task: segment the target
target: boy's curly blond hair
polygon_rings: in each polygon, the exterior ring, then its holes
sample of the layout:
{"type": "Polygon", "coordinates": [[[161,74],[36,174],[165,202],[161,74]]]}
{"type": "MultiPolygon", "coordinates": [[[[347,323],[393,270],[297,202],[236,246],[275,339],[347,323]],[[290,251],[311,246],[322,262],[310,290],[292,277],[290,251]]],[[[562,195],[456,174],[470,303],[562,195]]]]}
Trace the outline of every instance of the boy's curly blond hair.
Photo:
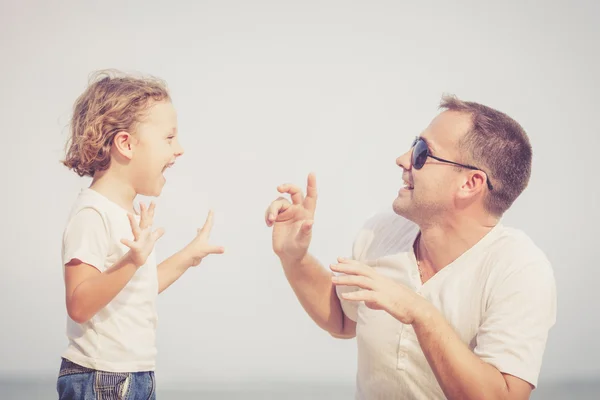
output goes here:
{"type": "Polygon", "coordinates": [[[79,176],[94,176],[95,172],[106,170],[110,164],[110,150],[115,136],[118,132],[125,131],[133,133],[137,123],[141,121],[151,101],[171,101],[165,82],[156,78],[136,77],[113,70],[103,70],[95,73],[90,77],[88,89],[75,101],[72,120],[70,126],[70,136],[66,146],[66,157],[61,162],[70,169],[74,170],[79,176]]]}

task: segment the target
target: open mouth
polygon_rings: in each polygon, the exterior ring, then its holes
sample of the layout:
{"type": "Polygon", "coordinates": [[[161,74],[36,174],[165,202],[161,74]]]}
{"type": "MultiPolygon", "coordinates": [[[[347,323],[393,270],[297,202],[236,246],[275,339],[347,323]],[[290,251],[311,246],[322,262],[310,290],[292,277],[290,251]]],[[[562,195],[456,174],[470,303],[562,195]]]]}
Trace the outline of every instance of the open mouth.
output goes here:
{"type": "Polygon", "coordinates": [[[167,169],[172,167],[174,164],[174,162],[172,162],[166,165],[165,166],[162,171],[164,173],[167,169]]]}
{"type": "Polygon", "coordinates": [[[413,190],[414,188],[413,184],[409,182],[405,181],[404,182],[404,187],[402,188],[409,190],[413,190]]]}

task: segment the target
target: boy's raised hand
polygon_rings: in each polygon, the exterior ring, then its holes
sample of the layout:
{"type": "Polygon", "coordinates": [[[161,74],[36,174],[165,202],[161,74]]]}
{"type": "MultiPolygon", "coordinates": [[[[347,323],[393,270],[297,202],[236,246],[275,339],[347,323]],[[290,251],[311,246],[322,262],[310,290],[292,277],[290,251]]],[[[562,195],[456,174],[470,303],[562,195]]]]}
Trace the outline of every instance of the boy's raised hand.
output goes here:
{"type": "Polygon", "coordinates": [[[202,228],[198,229],[197,235],[183,250],[190,259],[191,265],[195,266],[199,265],[203,258],[210,254],[220,254],[224,253],[224,248],[221,246],[214,246],[209,244],[208,242],[213,224],[213,213],[211,209],[208,214],[206,221],[202,228]]]}
{"type": "Polygon", "coordinates": [[[121,239],[121,243],[130,248],[128,255],[133,263],[138,267],[142,266],[146,261],[148,257],[151,253],[157,240],[165,233],[162,227],[152,231],[152,227],[155,207],[155,205],[152,201],[148,209],[143,203],[140,203],[140,220],[139,225],[132,214],[128,214],[128,216],[134,238],[134,242],[127,239],[121,239]]]}

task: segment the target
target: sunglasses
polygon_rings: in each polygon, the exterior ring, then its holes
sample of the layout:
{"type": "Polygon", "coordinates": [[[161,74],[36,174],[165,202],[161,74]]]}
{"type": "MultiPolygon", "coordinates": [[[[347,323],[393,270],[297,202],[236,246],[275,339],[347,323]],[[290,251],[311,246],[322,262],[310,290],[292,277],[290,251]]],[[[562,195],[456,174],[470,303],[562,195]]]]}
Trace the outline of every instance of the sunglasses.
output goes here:
{"type": "Polygon", "coordinates": [[[418,170],[422,168],[426,162],[427,158],[429,157],[441,162],[447,163],[461,167],[484,172],[486,176],[487,185],[490,191],[493,190],[493,186],[489,180],[488,175],[486,172],[474,166],[462,164],[455,162],[443,159],[432,155],[428,147],[426,142],[420,137],[416,137],[411,147],[412,149],[412,167],[418,170]]]}

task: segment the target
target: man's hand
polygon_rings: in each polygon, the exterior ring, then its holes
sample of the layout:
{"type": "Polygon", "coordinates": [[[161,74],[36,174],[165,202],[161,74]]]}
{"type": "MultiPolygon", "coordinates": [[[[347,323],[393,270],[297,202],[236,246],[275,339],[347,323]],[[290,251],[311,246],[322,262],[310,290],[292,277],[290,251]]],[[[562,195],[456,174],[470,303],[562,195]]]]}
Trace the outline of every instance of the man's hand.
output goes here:
{"type": "Polygon", "coordinates": [[[432,306],[428,301],[407,287],[382,276],[374,271],[374,269],[357,261],[346,259],[340,257],[337,264],[330,265],[332,270],[346,275],[333,275],[332,282],[337,285],[353,286],[364,289],[340,294],[345,300],[354,301],[364,301],[366,306],[370,308],[385,311],[404,324],[412,324],[432,306]]]}
{"type": "Polygon", "coordinates": [[[280,258],[295,261],[301,261],[307,253],[311,239],[317,198],[316,177],[312,173],[308,175],[307,184],[306,199],[299,187],[289,184],[280,185],[277,189],[281,194],[286,193],[290,194],[292,202],[284,198],[280,197],[271,203],[265,213],[265,221],[268,227],[273,227],[272,236],[273,250],[280,258]]]}
{"type": "Polygon", "coordinates": [[[152,201],[148,210],[143,203],[140,203],[140,220],[139,225],[132,214],[128,214],[129,220],[134,238],[134,242],[127,239],[120,239],[122,243],[131,249],[127,255],[133,264],[139,267],[143,265],[152,251],[157,240],[164,234],[164,230],[160,228],[152,232],[152,228],[155,206],[152,201]]]}

